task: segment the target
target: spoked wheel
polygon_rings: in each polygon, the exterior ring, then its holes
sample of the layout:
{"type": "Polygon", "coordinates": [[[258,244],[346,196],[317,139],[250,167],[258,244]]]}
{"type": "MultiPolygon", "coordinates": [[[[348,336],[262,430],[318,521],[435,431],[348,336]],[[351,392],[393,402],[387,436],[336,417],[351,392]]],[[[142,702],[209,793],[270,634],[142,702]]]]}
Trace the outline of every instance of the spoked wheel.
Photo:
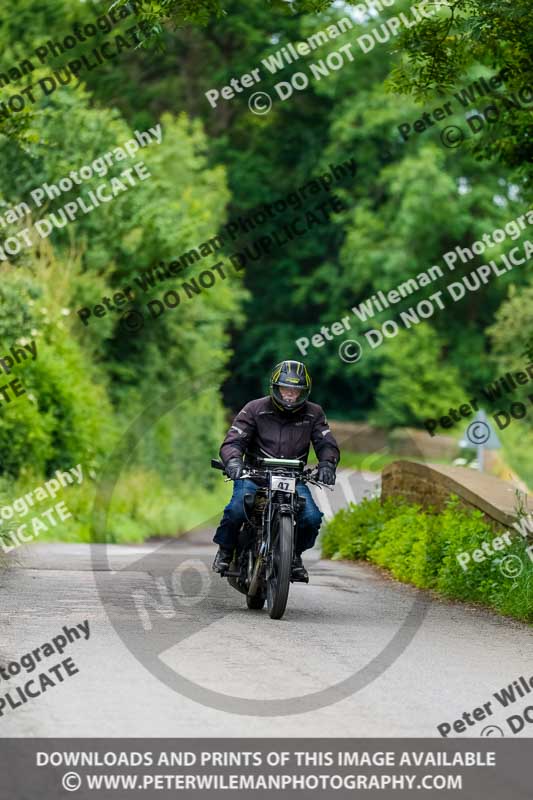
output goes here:
{"type": "Polygon", "coordinates": [[[269,614],[272,619],[280,619],[285,611],[289,592],[293,549],[293,524],[291,516],[283,515],[278,518],[278,531],[273,535],[272,558],[272,568],[271,573],[267,580],[267,602],[269,614]]]}
{"type": "MultiPolygon", "coordinates": [[[[266,600],[265,594],[260,590],[254,595],[247,595],[246,598],[248,609],[255,610],[259,610],[263,608],[266,600]]],[[[251,580],[254,568],[254,557],[253,552],[250,548],[248,558],[248,584],[251,580]]]]}

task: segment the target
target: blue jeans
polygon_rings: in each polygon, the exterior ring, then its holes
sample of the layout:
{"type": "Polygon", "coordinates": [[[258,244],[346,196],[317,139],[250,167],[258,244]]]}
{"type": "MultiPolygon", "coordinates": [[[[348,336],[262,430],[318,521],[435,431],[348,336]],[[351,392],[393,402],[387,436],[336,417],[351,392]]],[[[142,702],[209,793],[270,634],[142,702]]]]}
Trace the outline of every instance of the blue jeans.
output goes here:
{"type": "MultiPolygon", "coordinates": [[[[238,535],[241,526],[246,520],[244,505],[244,495],[248,493],[255,493],[258,487],[254,482],[246,478],[234,481],[233,494],[228,505],[224,508],[224,514],[215,534],[213,541],[225,549],[231,550],[236,547],[238,535]]],[[[313,546],[317,537],[323,516],[313,499],[309,489],[305,484],[297,483],[296,487],[298,495],[306,499],[305,507],[298,515],[297,538],[295,550],[298,554],[313,546]]]]}

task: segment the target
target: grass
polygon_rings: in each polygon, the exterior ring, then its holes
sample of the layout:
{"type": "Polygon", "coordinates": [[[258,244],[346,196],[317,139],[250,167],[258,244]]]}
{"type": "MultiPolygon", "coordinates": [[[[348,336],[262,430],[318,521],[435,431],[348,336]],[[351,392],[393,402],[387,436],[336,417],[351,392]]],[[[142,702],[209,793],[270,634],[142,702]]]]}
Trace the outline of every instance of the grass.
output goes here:
{"type": "MultiPolygon", "coordinates": [[[[359,453],[341,449],[341,460],[339,466],[342,469],[353,469],[363,471],[376,472],[380,472],[384,467],[393,462],[403,458],[422,463],[426,463],[425,459],[408,456],[401,456],[397,454],[377,452],[373,453],[359,453]]],[[[450,465],[454,462],[450,460],[430,458],[427,462],[445,465],[450,465]]]]}
{"type": "MultiPolygon", "coordinates": [[[[48,529],[38,533],[36,539],[44,541],[82,542],[103,541],[114,543],[140,543],[152,536],[178,536],[195,527],[211,521],[213,517],[221,513],[231,494],[231,484],[225,482],[217,475],[212,489],[186,485],[176,476],[174,485],[169,477],[165,483],[156,472],[143,469],[138,469],[122,474],[116,486],[107,513],[103,533],[94,529],[95,518],[94,507],[97,490],[97,483],[86,474],[80,486],[70,485],[61,489],[54,499],[49,497],[39,502],[25,514],[18,513],[0,528],[0,535],[9,546],[13,542],[5,534],[25,523],[24,535],[32,535],[31,519],[40,519],[48,529]],[[63,501],[72,517],[62,522],[57,520],[57,513],[53,514],[56,524],[42,516],[43,512],[53,507],[63,501]]],[[[43,484],[45,480],[35,477],[31,480],[29,476],[25,480],[9,485],[5,482],[0,493],[2,506],[10,505],[19,497],[43,484]]],[[[0,557],[4,555],[0,549],[0,557]]]]}

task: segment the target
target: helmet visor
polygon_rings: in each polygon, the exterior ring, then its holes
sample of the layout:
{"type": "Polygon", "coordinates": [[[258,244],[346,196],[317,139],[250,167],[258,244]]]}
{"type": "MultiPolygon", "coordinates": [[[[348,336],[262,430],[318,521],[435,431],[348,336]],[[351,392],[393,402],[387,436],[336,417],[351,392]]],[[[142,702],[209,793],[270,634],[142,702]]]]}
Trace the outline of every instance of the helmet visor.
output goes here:
{"type": "Polygon", "coordinates": [[[288,410],[292,410],[298,408],[305,402],[308,397],[310,392],[310,388],[296,386],[286,383],[279,382],[272,385],[272,393],[276,401],[284,408],[288,410]]]}

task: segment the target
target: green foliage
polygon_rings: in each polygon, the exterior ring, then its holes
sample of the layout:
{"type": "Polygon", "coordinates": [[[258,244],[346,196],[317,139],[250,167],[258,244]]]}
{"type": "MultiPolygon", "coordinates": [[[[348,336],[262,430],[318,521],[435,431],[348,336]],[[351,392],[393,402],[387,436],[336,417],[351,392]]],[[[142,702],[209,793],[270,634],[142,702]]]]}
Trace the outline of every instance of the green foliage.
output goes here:
{"type": "MultiPolygon", "coordinates": [[[[405,28],[389,47],[396,59],[390,64],[387,85],[389,90],[412,95],[422,101],[441,96],[462,83],[467,83],[476,77],[480,67],[495,70],[504,66],[512,72],[506,83],[506,92],[495,90],[491,93],[491,101],[501,105],[496,138],[488,125],[472,150],[477,156],[489,160],[496,158],[519,171],[523,178],[531,178],[527,165],[532,162],[528,108],[507,108],[501,97],[528,86],[532,78],[531,54],[533,46],[530,1],[524,0],[503,4],[497,0],[453,0],[436,6],[431,18],[424,18],[413,27],[405,28]]],[[[236,26],[239,10],[235,2],[211,0],[190,4],[181,0],[160,0],[145,4],[144,18],[151,23],[156,34],[161,37],[165,21],[169,21],[176,27],[191,24],[206,25],[208,21],[216,19],[218,28],[226,15],[228,24],[236,26]]],[[[334,5],[333,0],[270,0],[264,11],[278,23],[283,15],[315,14],[316,23],[334,5]]],[[[411,4],[407,0],[395,3],[394,12],[408,12],[411,4]]],[[[367,22],[376,22],[375,17],[367,17],[367,22]]],[[[127,0],[120,0],[120,4],[126,4],[127,0]]],[[[394,16],[386,13],[380,17],[394,16]]]]}
{"type": "MultiPolygon", "coordinates": [[[[122,543],[141,542],[152,536],[175,537],[198,526],[212,524],[215,517],[229,500],[230,487],[220,480],[209,490],[196,486],[190,481],[179,481],[176,474],[174,486],[155,471],[134,467],[120,475],[108,509],[105,541],[109,543],[122,543]]],[[[36,516],[49,528],[38,535],[39,541],[94,542],[94,505],[98,484],[96,473],[83,465],[83,481],[81,485],[70,485],[60,490],[54,499],[43,500],[35,504],[28,514],[14,516],[11,520],[3,522],[0,534],[7,546],[12,547],[13,541],[8,534],[36,516]],[[62,522],[55,513],[52,521],[39,515],[59,502],[63,502],[71,517],[62,522]]],[[[42,477],[35,471],[27,470],[16,482],[4,478],[0,480],[1,505],[10,503],[42,484],[42,477]]],[[[31,523],[26,525],[25,535],[32,533],[31,523]]]]}
{"type": "MultiPolygon", "coordinates": [[[[394,448],[385,447],[381,450],[375,451],[371,453],[353,452],[341,447],[342,451],[342,461],[341,465],[343,469],[351,469],[359,471],[381,472],[384,467],[398,459],[398,454],[394,452],[394,448]]],[[[450,459],[438,459],[432,458],[431,463],[440,463],[450,465],[450,459]]]]}
{"type": "Polygon", "coordinates": [[[511,284],[508,291],[508,295],[496,313],[494,324],[487,329],[492,340],[494,357],[500,369],[518,369],[520,364],[526,363],[527,359],[524,351],[533,344],[533,279],[531,275],[527,284],[519,289],[515,284],[511,284]]]}
{"type": "MultiPolygon", "coordinates": [[[[223,8],[223,3],[219,0],[144,0],[140,4],[141,12],[140,17],[152,26],[154,36],[160,35],[162,31],[162,24],[166,21],[171,21],[174,27],[179,27],[189,25],[196,25],[205,26],[210,20],[219,18],[226,13],[223,8]]],[[[119,0],[115,3],[115,7],[127,6],[129,0],[119,0]]]]}
{"type": "Polygon", "coordinates": [[[532,156],[530,129],[530,111],[527,106],[507,107],[501,98],[530,85],[532,76],[531,52],[533,45],[531,22],[531,6],[529,0],[515,0],[511,3],[502,3],[494,0],[453,0],[434,17],[418,24],[412,29],[403,31],[399,39],[401,56],[391,73],[389,87],[426,101],[448,92],[455,86],[466,85],[479,75],[481,67],[484,74],[492,74],[504,67],[510,71],[504,89],[493,89],[486,103],[496,103],[500,111],[496,138],[488,125],[473,149],[483,159],[497,159],[513,168],[519,167],[520,176],[530,184],[532,156]]]}
{"type": "MultiPolygon", "coordinates": [[[[508,288],[508,295],[496,313],[494,322],[487,330],[492,342],[494,373],[503,374],[507,371],[515,372],[522,371],[533,362],[528,354],[533,344],[533,281],[530,277],[526,286],[520,288],[514,283],[508,288]]],[[[529,398],[532,394],[529,383],[524,386],[523,390],[509,398],[509,402],[503,402],[497,407],[507,411],[511,402],[520,401],[526,405],[527,413],[523,419],[515,420],[506,428],[498,432],[506,461],[517,474],[521,476],[528,486],[533,486],[533,407],[529,398]]]]}
{"type": "Polygon", "coordinates": [[[358,505],[351,504],[346,508],[340,510],[327,525],[321,540],[323,555],[328,558],[340,558],[345,559],[366,558],[370,549],[374,546],[383,527],[398,511],[397,504],[388,500],[382,504],[376,499],[365,499],[358,505]]]}
{"type": "MultiPolygon", "coordinates": [[[[152,176],[2,265],[0,335],[3,352],[20,339],[37,340],[39,359],[16,368],[28,395],[0,409],[1,474],[9,481],[35,470],[36,478],[82,460],[98,473],[135,418],[164,395],[174,393],[177,405],[145,432],[124,472],[124,481],[143,475],[158,494],[157,480],[177,493],[177,504],[216,485],[208,466],[226,426],[222,397],[232,409],[263,392],[270,366],[285,357],[302,357],[294,341],[347,316],[354,339],[460,276],[461,268],[363,323],[349,310],[380,290],[384,292],[442,262],[442,254],[458,245],[465,247],[524,211],[526,172],[513,169],[530,154],[522,113],[509,110],[502,117],[501,143],[481,160],[466,147],[445,150],[437,125],[403,142],[397,126],[420,115],[416,81],[430,93],[510,65],[515,71],[505,86],[514,91],[526,80],[524,57],[530,39],[525,0],[512,4],[459,0],[449,32],[447,11],[366,55],[354,50],[354,60],[285,102],[276,99],[274,85],[347,43],[390,14],[355,23],[354,29],[273,75],[265,74],[260,87],[275,98],[271,114],[260,117],[249,112],[246,92],[212,110],[204,93],[260,66],[262,59],[288,43],[301,41],[350,12],[328,0],[276,0],[244,6],[236,0],[145,0],[142,11],[68,52],[71,60],[144,18],[153,34],[148,41],[80,77],[0,124],[1,201],[7,206],[27,199],[30,190],[45,181],[51,184],[131,138],[134,131],[162,124],[163,142],[138,152],[152,176]],[[124,332],[116,311],[82,325],[75,311],[136,283],[138,272],[175,258],[215,236],[227,222],[306,183],[314,175],[353,158],[358,172],[333,188],[346,210],[330,214],[328,221],[249,264],[239,275],[229,265],[229,256],[327,200],[326,192],[276,221],[227,242],[225,250],[184,272],[188,281],[221,258],[229,277],[146,324],[138,335],[124,332]],[[387,93],[383,84],[395,65],[391,86],[408,94],[387,93]],[[207,385],[195,391],[199,376],[207,385]]],[[[496,280],[377,349],[352,366],[338,358],[339,339],[309,350],[306,360],[315,380],[313,399],[324,404],[329,415],[353,419],[373,418],[387,425],[411,424],[440,412],[494,377],[491,342],[497,364],[513,369],[530,321],[531,287],[524,268],[496,280]]],[[[75,22],[88,23],[109,12],[108,3],[19,0],[16,13],[6,15],[0,34],[4,68],[14,65],[50,38],[64,39],[75,22]]],[[[68,61],[63,53],[2,89],[4,101],[68,61]]],[[[31,222],[104,182],[98,177],[32,212],[31,222]]],[[[135,538],[147,529],[139,500],[121,511],[125,526],[135,538]]],[[[132,308],[139,310],[182,282],[176,278],[145,293],[138,289],[132,308]]],[[[172,529],[167,510],[179,516],[178,507],[167,499],[149,524],[172,529]]],[[[467,270],[501,254],[504,244],[469,264],[467,270]]],[[[513,461],[527,475],[531,459],[523,451],[513,461]]],[[[114,164],[104,181],[118,175],[130,162],[114,164]]],[[[23,224],[2,229],[4,239],[23,224]]],[[[390,13],[409,7],[403,0],[390,13]]]]}
{"type": "Polygon", "coordinates": [[[444,344],[438,335],[429,325],[422,323],[407,331],[401,330],[395,338],[388,344],[382,365],[382,378],[376,397],[378,408],[371,418],[375,424],[385,427],[397,424],[406,426],[419,425],[425,418],[438,416],[442,413],[443,397],[447,406],[458,406],[465,398],[465,391],[461,387],[461,378],[458,370],[444,359],[444,344]]]}
{"type": "Polygon", "coordinates": [[[87,467],[94,467],[113,439],[112,409],[96,369],[85,357],[83,349],[72,335],[66,322],[70,310],[64,307],[67,264],[53,261],[49,264],[46,257],[34,254],[34,275],[30,277],[6,265],[2,271],[2,292],[7,310],[2,329],[2,352],[9,353],[9,347],[34,342],[38,355],[34,361],[31,356],[12,368],[12,375],[18,377],[26,392],[23,396],[3,406],[0,418],[0,441],[3,447],[2,473],[16,477],[28,469],[43,475],[60,467],[64,468],[83,460],[87,467]]]}
{"type": "MultiPolygon", "coordinates": [[[[208,165],[208,143],[200,121],[164,114],[146,120],[146,127],[162,124],[163,141],[143,149],[134,160],[143,160],[151,177],[75,221],[0,265],[2,276],[1,298],[4,311],[0,331],[3,353],[16,343],[37,341],[37,361],[26,361],[12,373],[20,376],[27,393],[15,403],[3,405],[0,420],[0,440],[5,452],[0,471],[6,480],[39,480],[61,467],[81,463],[97,476],[135,418],[149,405],[174,392],[177,404],[146,430],[121,478],[137,487],[125,498],[109,536],[138,539],[151,533],[182,531],[199,508],[212,509],[221,492],[214,492],[215,476],[209,470],[209,459],[216,454],[226,425],[220,389],[229,356],[227,326],[241,323],[239,305],[244,296],[239,275],[225,264],[227,278],[188,300],[182,290],[182,304],[158,319],[148,319],[147,303],[215,264],[217,256],[186,268],[182,279],[168,280],[146,293],[135,284],[137,275],[162,261],[169,262],[214,236],[223,223],[229,198],[224,167],[208,165]],[[92,307],[129,285],[135,287],[135,303],[128,305],[144,312],[147,324],[137,335],[129,333],[120,325],[123,308],[83,325],[76,312],[82,306],[92,307]],[[144,477],[154,498],[141,494],[140,483],[144,477]],[[201,391],[194,388],[198,376],[203,380],[201,391]]],[[[0,164],[5,175],[1,194],[6,205],[18,203],[44,181],[50,184],[132,138],[133,130],[116,109],[93,104],[91,93],[82,86],[68,86],[54,94],[31,118],[31,136],[24,142],[0,136],[0,164]]],[[[116,175],[132,163],[118,161],[104,178],[98,176],[36,210],[31,200],[33,218],[26,225],[116,175]]],[[[64,528],[72,537],[87,539],[90,522],[85,512],[81,519],[64,528]]],[[[22,222],[5,231],[5,237],[22,227],[22,222]]]]}
{"type": "Polygon", "coordinates": [[[441,513],[433,513],[405,500],[389,498],[382,505],[379,499],[363,500],[360,504],[338,512],[328,524],[322,540],[323,557],[349,559],[365,559],[389,570],[397,579],[414,584],[420,588],[434,590],[447,597],[491,606],[501,613],[533,622],[533,564],[527,556],[523,540],[516,534],[512,545],[481,562],[470,561],[466,572],[459,564],[456,554],[466,551],[471,552],[501,533],[491,528],[480,511],[464,508],[456,497],[452,496],[441,513]],[[500,570],[502,559],[509,555],[517,555],[525,566],[519,577],[513,580],[505,577],[500,570]]]}

